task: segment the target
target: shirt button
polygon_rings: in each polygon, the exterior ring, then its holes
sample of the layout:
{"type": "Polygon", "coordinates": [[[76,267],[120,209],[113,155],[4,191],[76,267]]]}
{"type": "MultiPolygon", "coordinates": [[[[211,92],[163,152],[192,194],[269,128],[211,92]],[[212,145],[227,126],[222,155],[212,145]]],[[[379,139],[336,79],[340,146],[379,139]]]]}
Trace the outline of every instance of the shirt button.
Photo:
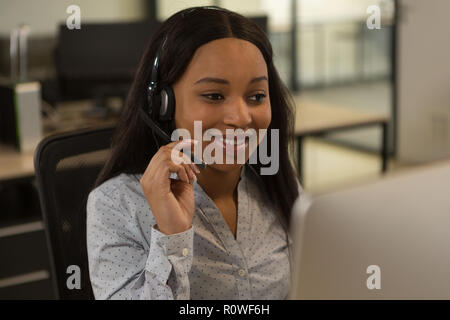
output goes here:
{"type": "Polygon", "coordinates": [[[244,269],[240,269],[239,272],[238,272],[241,277],[245,276],[246,272],[244,269]]]}
{"type": "Polygon", "coordinates": [[[189,250],[186,248],[185,247],[182,251],[182,255],[185,257],[189,254],[189,250]]]}

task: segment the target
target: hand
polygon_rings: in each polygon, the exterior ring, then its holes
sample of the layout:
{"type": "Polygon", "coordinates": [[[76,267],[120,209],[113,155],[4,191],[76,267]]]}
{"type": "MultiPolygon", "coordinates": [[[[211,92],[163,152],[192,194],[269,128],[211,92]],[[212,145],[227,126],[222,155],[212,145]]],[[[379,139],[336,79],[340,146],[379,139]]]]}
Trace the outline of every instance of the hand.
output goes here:
{"type": "Polygon", "coordinates": [[[196,173],[200,173],[198,169],[187,156],[180,152],[183,162],[178,165],[172,161],[172,149],[179,144],[184,145],[179,147],[194,145],[194,141],[190,140],[179,142],[174,142],[160,148],[151,160],[140,181],[144,194],[156,220],[159,231],[167,235],[179,233],[189,230],[192,226],[192,221],[195,210],[195,206],[193,184],[196,179],[196,173]],[[170,179],[170,173],[177,173],[180,180],[176,180],[170,179]]]}

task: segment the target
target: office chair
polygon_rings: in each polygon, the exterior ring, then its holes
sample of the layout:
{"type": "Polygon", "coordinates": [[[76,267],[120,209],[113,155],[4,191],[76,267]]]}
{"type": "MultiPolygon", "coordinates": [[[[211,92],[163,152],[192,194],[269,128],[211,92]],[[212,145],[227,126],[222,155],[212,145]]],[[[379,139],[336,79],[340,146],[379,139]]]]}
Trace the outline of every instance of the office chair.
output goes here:
{"type": "Polygon", "coordinates": [[[50,261],[53,285],[57,299],[94,299],[89,277],[86,241],[86,204],[88,195],[110,152],[111,141],[114,129],[112,126],[107,128],[82,130],[48,137],[41,141],[34,154],[34,162],[36,179],[46,232],[47,241],[50,255],[50,261]],[[81,285],[81,289],[76,287],[78,274],[81,285]]]}

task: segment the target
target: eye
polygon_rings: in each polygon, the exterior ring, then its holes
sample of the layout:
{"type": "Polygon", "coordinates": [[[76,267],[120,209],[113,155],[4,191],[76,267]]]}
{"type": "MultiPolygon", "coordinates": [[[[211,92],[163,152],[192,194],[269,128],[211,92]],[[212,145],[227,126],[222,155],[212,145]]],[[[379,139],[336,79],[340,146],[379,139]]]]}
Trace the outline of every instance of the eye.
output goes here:
{"type": "Polygon", "coordinates": [[[257,94],[252,96],[253,97],[257,97],[257,99],[255,100],[252,99],[252,101],[259,103],[261,103],[265,100],[266,96],[265,94],[257,94]]]}
{"type": "MultiPolygon", "coordinates": [[[[207,99],[215,102],[219,101],[224,100],[224,98],[221,94],[217,93],[210,93],[212,94],[207,94],[201,95],[206,98],[208,98],[207,99]]],[[[264,102],[265,98],[266,98],[266,94],[257,94],[250,97],[251,98],[250,100],[255,103],[260,103],[264,102]]]]}
{"type": "Polygon", "coordinates": [[[210,93],[212,94],[207,94],[201,95],[204,97],[210,100],[215,101],[219,101],[222,99],[216,99],[222,97],[222,98],[224,97],[220,94],[216,93],[210,93]]]}

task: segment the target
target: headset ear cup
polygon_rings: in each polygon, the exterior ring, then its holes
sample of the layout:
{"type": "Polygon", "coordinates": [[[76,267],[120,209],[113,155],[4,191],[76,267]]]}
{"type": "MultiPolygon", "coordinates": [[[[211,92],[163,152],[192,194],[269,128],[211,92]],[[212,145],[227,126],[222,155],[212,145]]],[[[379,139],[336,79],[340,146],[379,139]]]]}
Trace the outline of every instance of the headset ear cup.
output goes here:
{"type": "Polygon", "coordinates": [[[165,122],[173,120],[175,112],[175,106],[176,104],[174,91],[173,91],[172,87],[169,86],[162,89],[159,95],[160,97],[160,107],[159,120],[163,122],[165,122]]]}

